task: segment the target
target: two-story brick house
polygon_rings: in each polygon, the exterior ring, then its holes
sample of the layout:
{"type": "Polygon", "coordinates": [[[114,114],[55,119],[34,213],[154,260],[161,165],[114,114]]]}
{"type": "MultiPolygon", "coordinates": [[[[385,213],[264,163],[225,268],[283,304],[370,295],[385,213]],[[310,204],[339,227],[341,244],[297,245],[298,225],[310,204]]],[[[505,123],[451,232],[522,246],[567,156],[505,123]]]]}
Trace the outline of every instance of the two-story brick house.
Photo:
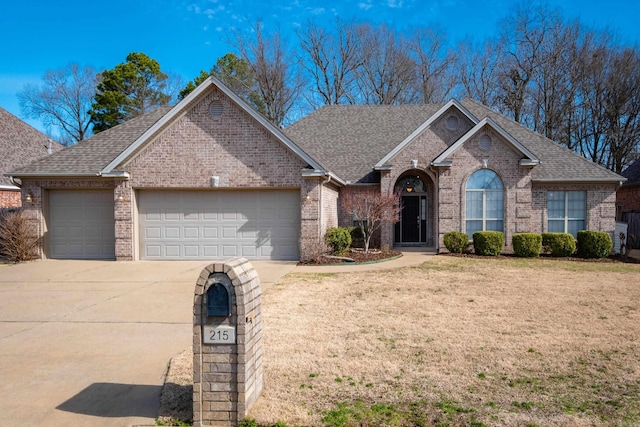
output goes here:
{"type": "Polygon", "coordinates": [[[284,130],[272,125],[214,77],[209,79],[176,106],[163,108],[103,132],[68,149],[11,173],[22,182],[23,200],[38,233],[44,237],[43,258],[194,259],[240,256],[261,259],[299,259],[302,241],[320,239],[329,226],[350,225],[353,219],[340,210],[340,194],[346,188],[375,188],[382,192],[402,190],[402,214],[398,224],[385,224],[380,237],[382,245],[420,245],[438,250],[447,231],[504,230],[507,243],[515,232],[567,231],[573,233],[585,228],[613,232],[615,225],[615,191],[624,178],[596,165],[482,105],[470,100],[449,102],[443,105],[369,106],[331,106],[320,109],[284,130]]]}

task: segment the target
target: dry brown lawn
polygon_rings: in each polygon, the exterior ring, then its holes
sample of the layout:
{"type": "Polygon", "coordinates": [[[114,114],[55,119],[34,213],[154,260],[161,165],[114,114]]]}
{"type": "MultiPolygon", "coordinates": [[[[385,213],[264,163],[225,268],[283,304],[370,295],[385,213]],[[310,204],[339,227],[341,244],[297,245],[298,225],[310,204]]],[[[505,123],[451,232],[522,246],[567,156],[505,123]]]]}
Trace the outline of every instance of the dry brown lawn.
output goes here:
{"type": "Polygon", "coordinates": [[[419,267],[366,273],[315,274],[290,274],[263,294],[264,348],[264,391],[249,415],[265,426],[282,420],[288,427],[333,425],[344,419],[347,425],[583,426],[640,426],[640,265],[633,264],[506,258],[479,259],[435,256],[419,267]]]}

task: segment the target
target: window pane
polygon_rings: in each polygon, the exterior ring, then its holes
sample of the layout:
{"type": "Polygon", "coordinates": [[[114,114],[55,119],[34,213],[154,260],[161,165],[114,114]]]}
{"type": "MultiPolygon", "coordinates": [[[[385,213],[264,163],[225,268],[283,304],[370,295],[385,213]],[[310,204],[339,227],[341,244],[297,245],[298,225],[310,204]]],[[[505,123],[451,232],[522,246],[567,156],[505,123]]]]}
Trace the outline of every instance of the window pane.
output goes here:
{"type": "Polygon", "coordinates": [[[565,217],[565,192],[548,192],[548,217],[556,219],[563,218],[565,217]]]}
{"type": "Polygon", "coordinates": [[[473,234],[474,233],[478,231],[483,231],[482,228],[482,221],[480,220],[467,220],[466,223],[466,234],[470,237],[468,238],[472,238],[473,234]]]}
{"type": "Polygon", "coordinates": [[[486,202],[487,204],[485,214],[486,219],[503,219],[503,191],[486,191],[486,202]]]}
{"type": "Polygon", "coordinates": [[[584,220],[570,220],[568,223],[568,228],[567,232],[571,234],[577,239],[577,235],[578,231],[586,229],[585,228],[585,224],[584,220]]]}
{"type": "Polygon", "coordinates": [[[568,217],[575,219],[584,219],[585,217],[586,206],[585,199],[585,192],[567,192],[568,210],[568,217]]]}
{"type": "Polygon", "coordinates": [[[466,217],[469,219],[482,219],[482,191],[466,191],[466,217]]]}
{"type": "Polygon", "coordinates": [[[564,227],[564,220],[551,220],[551,218],[548,222],[548,231],[551,232],[558,232],[563,233],[565,232],[564,227]]]}
{"type": "Polygon", "coordinates": [[[468,180],[466,188],[469,189],[498,189],[502,190],[503,186],[502,182],[498,175],[494,172],[485,168],[474,173],[468,180]]]}
{"type": "Polygon", "coordinates": [[[486,223],[486,230],[489,231],[498,231],[503,232],[503,221],[501,220],[487,220],[486,223]]]}

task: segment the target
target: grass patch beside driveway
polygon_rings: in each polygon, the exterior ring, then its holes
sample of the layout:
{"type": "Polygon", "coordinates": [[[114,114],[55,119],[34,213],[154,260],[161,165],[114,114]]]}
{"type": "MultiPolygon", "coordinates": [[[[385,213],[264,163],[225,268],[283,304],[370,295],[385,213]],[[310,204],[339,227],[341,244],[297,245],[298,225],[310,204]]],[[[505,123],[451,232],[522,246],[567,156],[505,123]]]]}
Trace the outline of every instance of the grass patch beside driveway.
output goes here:
{"type": "Polygon", "coordinates": [[[631,426],[640,424],[640,266],[634,264],[574,262],[538,259],[472,259],[438,256],[418,267],[374,272],[327,274],[289,274],[263,294],[265,389],[250,414],[261,424],[270,425],[280,420],[289,425],[492,425],[521,426],[612,425],[631,426]]]}

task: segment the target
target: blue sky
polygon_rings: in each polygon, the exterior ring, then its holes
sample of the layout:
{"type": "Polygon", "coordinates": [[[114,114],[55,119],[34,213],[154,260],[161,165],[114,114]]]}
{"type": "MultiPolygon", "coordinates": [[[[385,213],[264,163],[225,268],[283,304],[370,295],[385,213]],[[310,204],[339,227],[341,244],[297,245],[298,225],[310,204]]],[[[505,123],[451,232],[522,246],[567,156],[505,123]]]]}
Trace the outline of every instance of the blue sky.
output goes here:
{"type": "MultiPolygon", "coordinates": [[[[468,35],[482,39],[496,35],[498,21],[514,8],[514,1],[506,0],[358,0],[351,1],[293,0],[114,0],[105,1],[85,0],[3,0],[0,22],[0,107],[22,118],[16,94],[25,84],[38,83],[46,70],[61,68],[71,62],[92,66],[99,71],[113,67],[124,60],[128,52],[142,52],[159,61],[163,70],[180,75],[185,83],[195,77],[201,69],[210,69],[218,57],[234,49],[226,41],[233,31],[248,31],[256,19],[261,19],[267,31],[277,27],[294,42],[293,30],[311,20],[330,26],[336,18],[387,24],[400,30],[421,25],[437,24],[444,28],[453,43],[468,35]]],[[[579,18],[583,24],[598,28],[609,28],[615,31],[623,42],[633,44],[640,40],[640,0],[549,0],[548,4],[559,7],[566,18],[579,18]]],[[[44,130],[37,120],[25,120],[39,129],[44,130]]]]}

